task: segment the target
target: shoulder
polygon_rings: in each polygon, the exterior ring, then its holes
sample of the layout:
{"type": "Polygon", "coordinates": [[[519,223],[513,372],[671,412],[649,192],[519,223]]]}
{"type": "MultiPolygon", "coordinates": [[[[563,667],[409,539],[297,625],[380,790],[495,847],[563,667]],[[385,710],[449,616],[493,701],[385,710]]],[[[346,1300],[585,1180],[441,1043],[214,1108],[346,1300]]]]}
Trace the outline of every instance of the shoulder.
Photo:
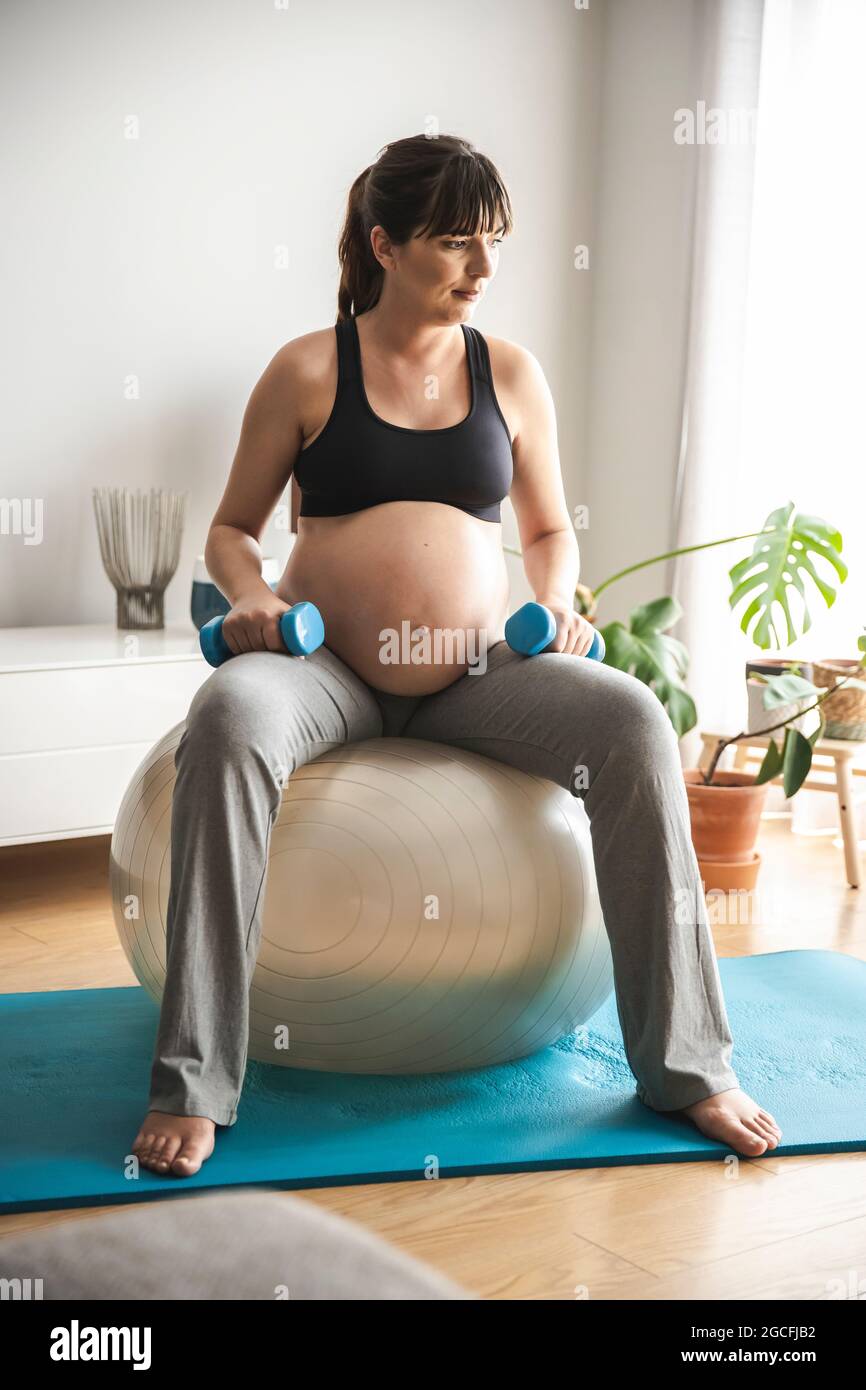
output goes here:
{"type": "Polygon", "coordinates": [[[550,390],[540,363],[530,350],[510,340],[483,333],[488,348],[495,391],[507,418],[514,442],[519,436],[522,424],[537,419],[539,412],[546,412],[553,409],[550,390]]]}
{"type": "Polygon", "coordinates": [[[484,334],[488,347],[494,372],[502,377],[504,383],[511,385],[525,385],[538,384],[545,381],[543,371],[536,357],[526,348],[510,340],[484,334]]]}
{"type": "Polygon", "coordinates": [[[336,363],[336,338],[334,326],[304,333],[286,342],[276,351],[267,369],[286,386],[294,385],[305,389],[327,377],[329,368],[336,363]]]}
{"type": "Polygon", "coordinates": [[[260,404],[263,412],[275,414],[304,440],[317,430],[330,411],[335,397],[338,370],[337,365],[336,334],[333,326],[303,334],[286,342],[275,352],[263,373],[253,393],[253,400],[260,404]]]}

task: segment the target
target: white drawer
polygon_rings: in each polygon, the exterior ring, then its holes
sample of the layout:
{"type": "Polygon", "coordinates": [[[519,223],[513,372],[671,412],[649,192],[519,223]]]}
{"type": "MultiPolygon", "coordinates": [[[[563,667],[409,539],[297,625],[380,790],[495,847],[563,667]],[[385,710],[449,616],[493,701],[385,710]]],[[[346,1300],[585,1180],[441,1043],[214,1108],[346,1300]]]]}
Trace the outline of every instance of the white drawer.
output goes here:
{"type": "MultiPolygon", "coordinates": [[[[136,769],[156,741],[148,738],[147,742],[117,746],[0,757],[0,845],[74,834],[100,833],[111,830],[124,793],[136,769]]],[[[170,724],[159,730],[159,737],[174,726],[170,724]]]]}
{"type": "Polygon", "coordinates": [[[133,743],[154,743],[187,714],[193,695],[213,671],[204,660],[144,663],[134,662],[88,667],[0,673],[0,756],[133,743]]]}

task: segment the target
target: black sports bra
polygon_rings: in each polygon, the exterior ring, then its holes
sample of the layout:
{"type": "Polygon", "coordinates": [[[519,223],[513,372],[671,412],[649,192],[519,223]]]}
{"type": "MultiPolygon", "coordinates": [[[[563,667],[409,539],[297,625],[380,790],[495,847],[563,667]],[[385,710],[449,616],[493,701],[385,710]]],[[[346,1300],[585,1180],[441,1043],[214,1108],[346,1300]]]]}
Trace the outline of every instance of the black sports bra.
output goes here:
{"type": "Polygon", "coordinates": [[[494,392],[488,347],[481,333],[462,323],[471,383],[471,408],[463,420],[452,426],[421,431],[385,422],[373,412],[364,390],[359,340],[354,314],[336,322],[338,380],[334,406],[324,427],[310,445],[300,452],[293,471],[301,493],[300,516],[330,516],[354,512],[393,500],[434,501],[452,505],[482,520],[500,522],[500,502],[510,492],[513,470],[510,434],[494,392]]]}

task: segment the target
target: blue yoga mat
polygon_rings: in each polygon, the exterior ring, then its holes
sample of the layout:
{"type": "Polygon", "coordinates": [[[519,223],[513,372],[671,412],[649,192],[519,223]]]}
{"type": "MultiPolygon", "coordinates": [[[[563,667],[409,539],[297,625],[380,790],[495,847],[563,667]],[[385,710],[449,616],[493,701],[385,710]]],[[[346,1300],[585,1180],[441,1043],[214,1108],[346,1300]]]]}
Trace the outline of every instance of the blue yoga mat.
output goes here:
{"type": "MultiPolygon", "coordinates": [[[[0,995],[0,1212],[121,1202],[248,1184],[289,1188],[422,1178],[435,1168],[442,1177],[463,1174],[718,1159],[728,1150],[702,1136],[685,1117],[656,1113],[637,1100],[612,997],[588,1025],[528,1059],[469,1072],[413,1077],[332,1075],[250,1062],[236,1126],[218,1129],[215,1153],[192,1178],[125,1175],[125,1160],[144,1114],[158,1009],[140,987],[0,995]]],[[[866,1150],[866,963],[839,953],[815,949],[720,960],[719,964],[735,1043],[733,1063],[742,1087],[774,1114],[784,1133],[777,1154],[866,1150]]]]}

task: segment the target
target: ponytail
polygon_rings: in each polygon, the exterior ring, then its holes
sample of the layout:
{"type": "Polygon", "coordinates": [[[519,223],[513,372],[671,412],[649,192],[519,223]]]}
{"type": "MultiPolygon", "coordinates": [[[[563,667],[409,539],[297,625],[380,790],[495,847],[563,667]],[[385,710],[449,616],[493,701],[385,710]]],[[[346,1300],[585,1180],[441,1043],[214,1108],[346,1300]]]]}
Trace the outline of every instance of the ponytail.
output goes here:
{"type": "Polygon", "coordinates": [[[346,216],[338,247],[341,275],[338,293],[338,320],[362,313],[373,307],[379,298],[384,271],[373,254],[370,242],[370,232],[375,224],[369,221],[366,208],[367,181],[372,165],[356,178],[350,189],[346,216]]]}

